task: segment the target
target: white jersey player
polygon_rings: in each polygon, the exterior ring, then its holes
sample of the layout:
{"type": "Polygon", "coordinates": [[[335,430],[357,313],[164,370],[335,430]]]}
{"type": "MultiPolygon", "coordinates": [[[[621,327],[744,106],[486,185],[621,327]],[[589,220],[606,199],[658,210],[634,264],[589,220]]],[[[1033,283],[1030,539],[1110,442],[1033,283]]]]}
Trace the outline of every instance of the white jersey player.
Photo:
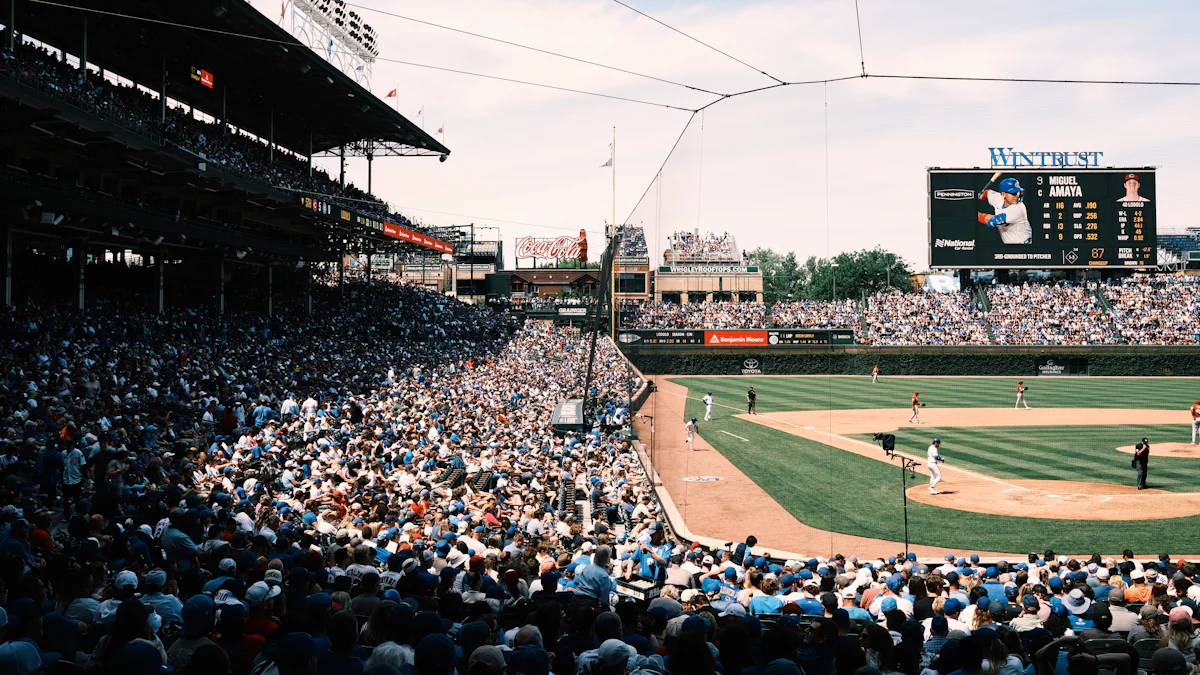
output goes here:
{"type": "Polygon", "coordinates": [[[936,486],[942,479],[940,465],[945,462],[944,458],[940,456],[940,439],[934,438],[927,451],[927,463],[930,475],[929,493],[934,495],[941,494],[936,490],[936,486]]]}
{"type": "Polygon", "coordinates": [[[689,451],[694,451],[694,444],[695,434],[697,427],[697,421],[694,416],[685,426],[686,437],[686,441],[689,447],[689,451]]]}
{"type": "Polygon", "coordinates": [[[979,198],[988,202],[995,210],[995,215],[989,216],[985,213],[978,214],[979,222],[989,227],[996,227],[999,231],[1004,244],[1032,244],[1032,228],[1025,205],[1022,201],[1023,190],[1016,178],[1005,178],[1000,183],[997,190],[984,190],[979,198]]]}
{"type": "Polygon", "coordinates": [[[705,421],[710,421],[712,418],[712,413],[713,397],[711,392],[707,392],[702,400],[706,407],[705,418],[704,416],[705,421]]]}

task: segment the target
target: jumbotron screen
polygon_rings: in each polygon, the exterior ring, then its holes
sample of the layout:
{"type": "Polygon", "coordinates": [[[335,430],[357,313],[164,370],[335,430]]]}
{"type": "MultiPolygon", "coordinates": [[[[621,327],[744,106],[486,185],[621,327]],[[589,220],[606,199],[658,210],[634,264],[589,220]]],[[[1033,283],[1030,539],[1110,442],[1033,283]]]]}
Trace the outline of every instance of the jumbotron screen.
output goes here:
{"type": "Polygon", "coordinates": [[[1082,268],[1102,266],[1147,267],[1157,266],[1155,169],[1055,169],[1032,171],[998,171],[994,169],[929,169],[928,176],[930,263],[931,268],[1082,268]]]}

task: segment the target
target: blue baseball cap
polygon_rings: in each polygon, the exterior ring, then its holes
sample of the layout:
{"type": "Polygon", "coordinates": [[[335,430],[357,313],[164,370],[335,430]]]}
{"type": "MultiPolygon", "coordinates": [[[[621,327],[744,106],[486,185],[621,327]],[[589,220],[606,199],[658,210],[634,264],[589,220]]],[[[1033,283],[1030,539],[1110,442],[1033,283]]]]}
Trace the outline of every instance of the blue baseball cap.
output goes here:
{"type": "Polygon", "coordinates": [[[735,579],[737,576],[737,570],[732,567],[727,567],[724,572],[724,576],[728,579],[735,579]]]}
{"type": "Polygon", "coordinates": [[[900,590],[904,584],[904,580],[900,574],[893,574],[887,578],[886,584],[889,589],[893,591],[900,590]]]}
{"type": "Polygon", "coordinates": [[[880,612],[886,612],[896,610],[898,605],[896,598],[892,596],[887,596],[881,601],[880,612]]]}
{"type": "Polygon", "coordinates": [[[990,600],[988,596],[983,596],[978,599],[975,604],[977,609],[982,610],[987,610],[990,603],[990,600]]]}
{"type": "Polygon", "coordinates": [[[961,612],[965,607],[964,603],[956,598],[949,598],[944,602],[943,609],[943,614],[952,615],[961,612]]]}

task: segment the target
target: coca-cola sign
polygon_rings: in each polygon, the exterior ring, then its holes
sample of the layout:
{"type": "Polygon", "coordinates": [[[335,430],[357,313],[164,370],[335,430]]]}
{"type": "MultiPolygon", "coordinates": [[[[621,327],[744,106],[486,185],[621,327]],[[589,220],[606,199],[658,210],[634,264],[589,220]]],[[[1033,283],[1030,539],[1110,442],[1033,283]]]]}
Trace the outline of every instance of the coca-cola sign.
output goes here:
{"type": "Polygon", "coordinates": [[[538,238],[526,236],[518,239],[516,243],[515,259],[539,258],[550,259],[576,259],[580,257],[582,249],[586,248],[586,237],[582,236],[578,237],[563,236],[555,238],[538,238]]]}

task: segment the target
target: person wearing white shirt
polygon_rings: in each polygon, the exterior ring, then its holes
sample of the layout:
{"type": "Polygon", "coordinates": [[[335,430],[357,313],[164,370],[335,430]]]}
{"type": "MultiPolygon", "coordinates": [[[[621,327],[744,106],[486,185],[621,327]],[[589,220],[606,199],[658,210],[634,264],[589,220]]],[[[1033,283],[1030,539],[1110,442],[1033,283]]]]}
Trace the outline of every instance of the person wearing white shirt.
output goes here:
{"type": "Polygon", "coordinates": [[[940,439],[934,438],[931,445],[927,448],[927,462],[930,476],[929,493],[935,495],[940,494],[936,489],[937,484],[942,480],[942,476],[940,466],[945,460],[940,454],[940,439]]]}
{"type": "Polygon", "coordinates": [[[706,410],[704,420],[709,422],[712,418],[712,413],[713,397],[711,392],[707,392],[702,400],[706,407],[706,410]]]}

